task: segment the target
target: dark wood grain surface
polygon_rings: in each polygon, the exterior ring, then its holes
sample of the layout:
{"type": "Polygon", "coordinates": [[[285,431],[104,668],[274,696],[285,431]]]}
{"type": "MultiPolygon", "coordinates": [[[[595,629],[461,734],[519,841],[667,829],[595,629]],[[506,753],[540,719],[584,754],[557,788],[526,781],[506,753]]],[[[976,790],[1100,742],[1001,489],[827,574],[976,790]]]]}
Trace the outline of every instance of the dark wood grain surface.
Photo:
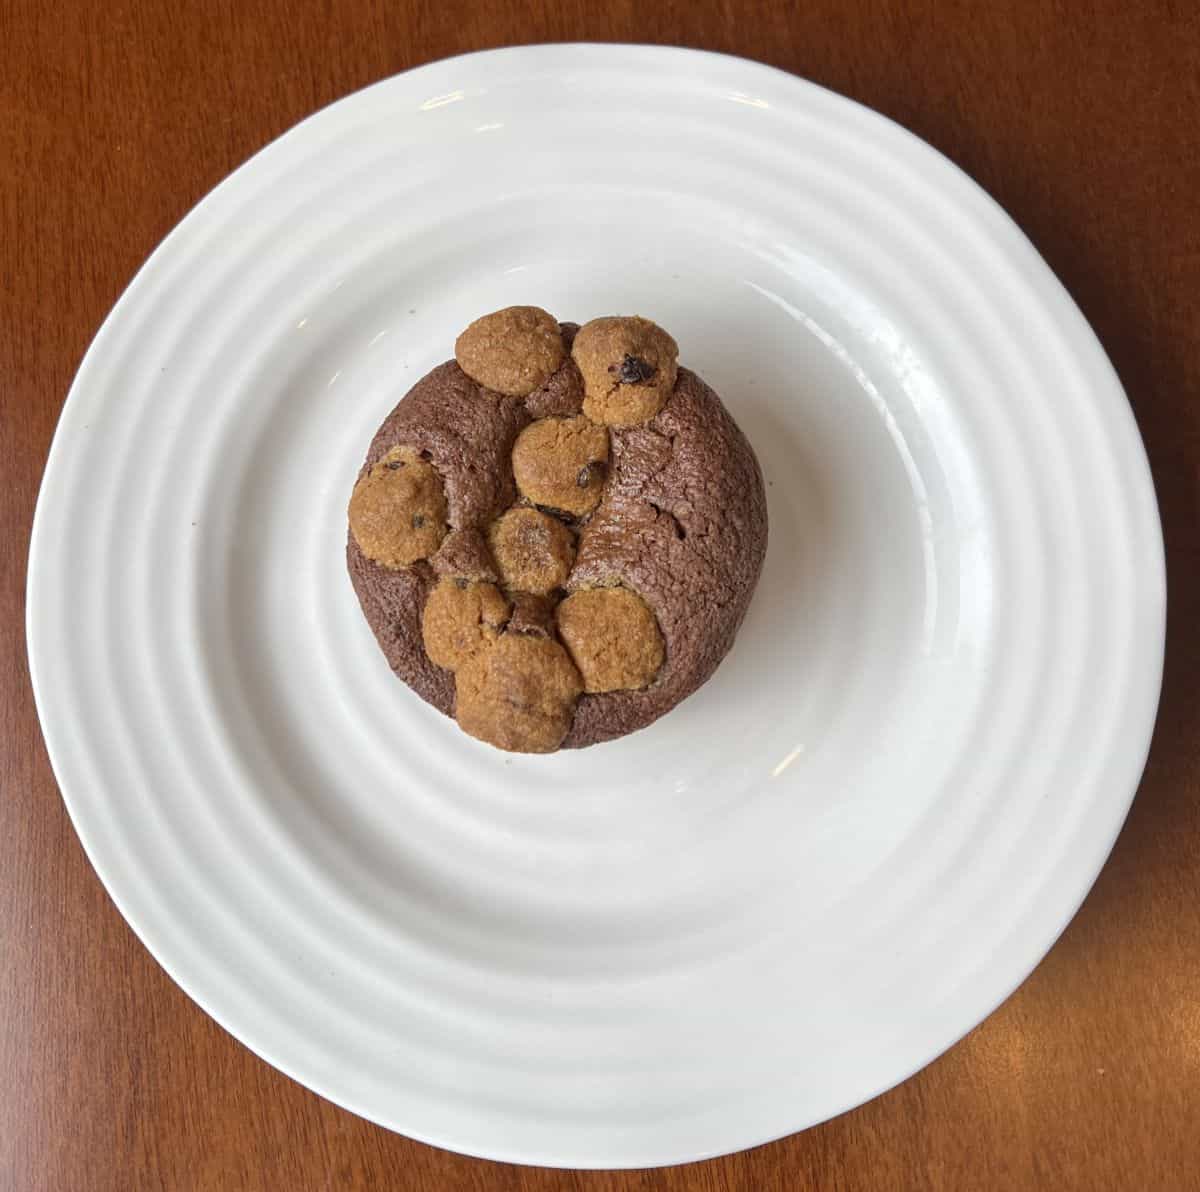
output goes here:
{"type": "Polygon", "coordinates": [[[711,0],[585,3],[575,0],[192,3],[0,1],[0,1186],[5,1192],[170,1189],[764,1189],[1194,1189],[1200,1186],[1200,82],[1200,10],[1194,2],[812,0],[802,6],[711,0]],[[942,1059],[877,1101],[804,1134],[720,1161],[646,1173],[579,1173],[530,1170],[456,1157],[369,1126],[282,1077],[222,1032],[157,967],[111,905],[73,834],[48,765],[29,689],[23,630],[23,578],[35,495],[59,409],[87,343],[140,263],[189,207],[257,148],[318,107],[383,76],[449,54],[504,44],[570,39],[672,42],[748,55],[806,76],[877,108],[927,139],[976,177],[1014,215],[1079,302],[1124,380],[1150,453],[1167,539],[1170,602],[1165,687],[1149,765],[1128,822],[1089,900],[1047,959],[1003,1007],[942,1059]]]}

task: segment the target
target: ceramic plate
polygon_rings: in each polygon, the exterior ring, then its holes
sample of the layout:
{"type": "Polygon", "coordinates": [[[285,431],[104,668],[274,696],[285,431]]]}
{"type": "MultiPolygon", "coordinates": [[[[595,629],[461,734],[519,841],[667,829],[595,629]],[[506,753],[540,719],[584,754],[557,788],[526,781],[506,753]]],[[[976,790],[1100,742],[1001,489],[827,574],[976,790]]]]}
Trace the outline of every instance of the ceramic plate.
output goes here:
{"type": "Polygon", "coordinates": [[[167,971],[206,1011],[269,1062],[333,1101],[402,1133],[479,1156],[580,1167],[665,1164],[730,1151],[800,1129],[863,1102],[926,1064],[994,1009],[1038,962],[1079,905],[1114,842],[1143,767],[1159,692],[1164,628],[1164,558],[1151,480],[1130,408],[1097,340],[1046,265],[1001,210],[945,158],[880,116],[803,81],[745,61],[674,49],[544,45],[446,60],[383,82],[322,111],[262,151],[197,206],[146,263],[96,337],[65,404],[38,506],[29,572],[28,637],[36,694],[53,764],[79,835],[116,904],[167,971]],[[611,312],[651,314],[679,339],[682,359],[716,386],[755,447],[768,482],[771,540],[761,584],[733,652],[700,692],[652,728],[615,743],[549,757],[508,757],[468,739],[391,676],[359,611],[344,568],[345,502],[373,428],[478,313],[530,302],[576,321],[611,312]]]}

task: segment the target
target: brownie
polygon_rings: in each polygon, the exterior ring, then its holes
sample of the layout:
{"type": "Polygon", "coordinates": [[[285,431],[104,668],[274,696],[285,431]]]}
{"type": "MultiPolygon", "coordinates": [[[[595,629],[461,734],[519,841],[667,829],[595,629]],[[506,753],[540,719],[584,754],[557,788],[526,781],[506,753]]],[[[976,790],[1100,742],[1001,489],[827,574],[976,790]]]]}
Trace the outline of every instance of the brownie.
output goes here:
{"type": "MultiPolygon", "coordinates": [[[[444,484],[445,536],[431,556],[400,567],[366,557],[351,525],[347,549],[348,569],[363,611],[392,669],[420,696],[485,740],[509,749],[579,748],[618,737],[651,724],[707,681],[731,647],[757,583],[767,543],[767,512],[762,476],[752,449],[715,392],[694,373],[674,364],[674,341],[648,320],[597,320],[582,329],[559,323],[563,351],[558,353],[539,308],[511,308],[473,323],[456,347],[469,366],[509,392],[479,383],[455,359],[438,366],[411,389],[384,421],[370,444],[357,484],[392,479],[372,469],[431,466],[444,484]],[[500,585],[510,610],[504,627],[470,637],[485,652],[498,637],[532,634],[545,641],[528,674],[520,672],[522,652],[505,656],[504,666],[473,662],[470,715],[456,705],[456,674],[429,660],[421,621],[429,595],[439,583],[500,585]],[[619,410],[607,423],[609,442],[589,471],[579,468],[579,436],[529,433],[549,445],[570,440],[574,453],[562,465],[580,473],[579,485],[603,480],[599,504],[582,516],[532,505],[513,481],[512,450],[520,433],[537,419],[584,419],[585,397],[592,411],[619,410]],[[563,526],[574,540],[573,563],[561,590],[508,591],[489,548],[489,535],[507,510],[530,506],[522,569],[505,560],[508,575],[550,574],[536,565],[552,540],[561,558],[563,526]],[[573,616],[570,634],[556,634],[555,608],[567,594],[615,587],[635,595],[620,601],[589,600],[589,616],[573,616]],[[637,689],[596,690],[594,674],[637,676],[637,689]],[[628,604],[643,602],[654,616],[634,617],[622,628],[628,604]],[[643,667],[623,666],[615,655],[636,650],[643,667]],[[532,725],[528,739],[513,734],[515,722],[532,725]],[[662,665],[645,683],[645,658],[662,665]],[[600,635],[583,651],[580,635],[600,635]],[[530,338],[531,352],[522,356],[522,336],[530,338]],[[632,426],[620,420],[649,414],[632,426]]],[[[556,460],[548,457],[538,475],[552,475],[556,460]]]]}

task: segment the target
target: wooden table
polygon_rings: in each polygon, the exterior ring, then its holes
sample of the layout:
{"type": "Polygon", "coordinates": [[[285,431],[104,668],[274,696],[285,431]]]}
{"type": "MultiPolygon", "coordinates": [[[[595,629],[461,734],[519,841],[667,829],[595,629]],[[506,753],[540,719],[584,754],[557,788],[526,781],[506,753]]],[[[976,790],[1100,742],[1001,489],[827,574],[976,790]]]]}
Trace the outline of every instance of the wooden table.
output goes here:
{"type": "Polygon", "coordinates": [[[162,4],[116,0],[97,5],[0,0],[0,947],[0,1192],[172,1189],[1013,1189],[1200,1188],[1200,8],[1188,0],[1153,2],[811,0],[803,6],[711,0],[585,4],[575,0],[427,0],[162,4]],[[877,1101],[799,1136],[713,1163],[631,1174],[547,1172],[459,1158],[371,1127],[284,1078],[218,1029],[157,967],[111,905],[75,839],[46,760],[29,689],[23,634],[23,585],[28,533],[41,471],[62,401],[87,343],[139,264],[191,205],[257,148],[318,107],[390,73],[453,53],[503,44],[568,39],[676,42],[761,58],[861,100],[906,125],[961,164],[1011,211],[1082,306],[1125,382],[1149,451],[1161,504],[1171,577],[1165,690],[1148,768],[1129,820],[1092,894],[1057,946],[1016,995],[948,1055],[877,1101]]]}

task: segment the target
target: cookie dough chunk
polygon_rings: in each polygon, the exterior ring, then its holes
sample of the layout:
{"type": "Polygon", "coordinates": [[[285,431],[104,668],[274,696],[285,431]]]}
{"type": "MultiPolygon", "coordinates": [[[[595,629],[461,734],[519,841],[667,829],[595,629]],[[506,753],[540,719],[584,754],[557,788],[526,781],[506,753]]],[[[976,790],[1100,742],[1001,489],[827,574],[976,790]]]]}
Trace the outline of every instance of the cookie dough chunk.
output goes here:
{"type": "Polygon", "coordinates": [[[515,752],[546,753],[558,749],[569,730],[574,705],[583,687],[578,672],[563,647],[551,638],[503,633],[493,647],[475,654],[457,673],[457,718],[461,728],[470,735],[502,749],[515,752]]]}
{"type": "Polygon", "coordinates": [[[609,453],[609,436],[606,428],[583,416],[565,419],[547,418],[534,422],[521,432],[513,447],[512,464],[518,490],[534,504],[551,507],[576,516],[584,516],[596,508],[602,496],[609,453]]]}
{"type": "Polygon", "coordinates": [[[389,451],[359,479],[351,496],[348,513],[350,529],[362,553],[368,558],[388,568],[397,569],[429,557],[437,551],[447,531],[447,506],[441,479],[436,470],[411,447],[400,446],[389,451]]]}
{"type": "Polygon", "coordinates": [[[566,353],[558,322],[540,307],[514,306],[486,315],[475,321],[458,337],[455,346],[455,357],[463,372],[484,387],[509,396],[527,396],[545,384],[564,361],[566,353]]]}
{"type": "Polygon", "coordinates": [[[488,533],[488,541],[504,587],[512,591],[544,595],[564,585],[574,560],[575,548],[572,532],[554,517],[532,508],[518,507],[509,510],[493,523],[488,533]]]}
{"type": "Polygon", "coordinates": [[[594,421],[616,426],[628,426],[647,421],[655,416],[671,396],[676,381],[678,346],[669,334],[650,320],[634,316],[599,318],[586,323],[574,338],[572,355],[582,374],[585,388],[583,412],[594,421]]]}
{"type": "Polygon", "coordinates": [[[594,693],[643,689],[653,681],[664,661],[663,639],[653,613],[640,596],[625,587],[582,589],[567,597],[556,610],[559,633],[583,678],[585,692],[594,693]]]}
{"type": "Polygon", "coordinates": [[[476,654],[494,644],[509,616],[508,602],[494,584],[472,582],[464,578],[442,579],[430,594],[425,606],[422,621],[423,642],[430,659],[437,665],[455,671],[476,654]]]}

